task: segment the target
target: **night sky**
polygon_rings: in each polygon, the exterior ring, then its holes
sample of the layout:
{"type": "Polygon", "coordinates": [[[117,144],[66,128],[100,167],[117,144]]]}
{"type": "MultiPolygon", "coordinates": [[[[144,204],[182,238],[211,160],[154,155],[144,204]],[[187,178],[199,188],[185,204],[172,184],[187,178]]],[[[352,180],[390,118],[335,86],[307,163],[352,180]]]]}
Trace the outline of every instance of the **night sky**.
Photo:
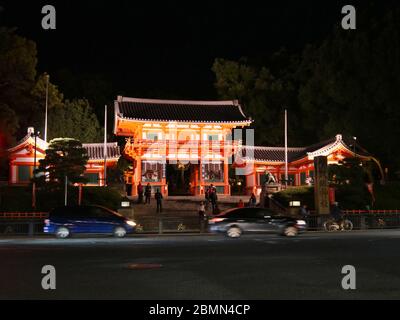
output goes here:
{"type": "Polygon", "coordinates": [[[292,52],[301,52],[305,45],[323,40],[341,20],[341,7],[349,1],[240,1],[160,1],[141,4],[136,1],[38,1],[0,1],[0,13],[1,25],[18,27],[18,33],[37,42],[39,55],[38,71],[48,71],[52,76],[52,80],[63,90],[60,75],[63,71],[78,77],[83,74],[103,79],[112,85],[113,98],[118,94],[136,96],[204,99],[217,98],[213,86],[214,78],[211,67],[215,58],[239,59],[240,57],[263,58],[283,47],[292,52]],[[41,25],[41,9],[44,4],[53,4],[57,11],[57,30],[42,30],[41,25]]]}

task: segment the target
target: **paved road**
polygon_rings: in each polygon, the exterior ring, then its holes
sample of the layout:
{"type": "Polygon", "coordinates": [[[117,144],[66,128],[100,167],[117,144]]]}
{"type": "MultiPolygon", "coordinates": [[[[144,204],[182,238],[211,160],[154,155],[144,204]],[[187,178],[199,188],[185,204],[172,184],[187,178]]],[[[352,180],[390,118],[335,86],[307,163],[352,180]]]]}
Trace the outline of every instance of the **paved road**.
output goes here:
{"type": "Polygon", "coordinates": [[[308,233],[296,238],[287,238],[271,235],[250,235],[237,239],[227,239],[222,236],[138,236],[125,239],[101,238],[78,238],[63,240],[48,238],[12,238],[0,239],[0,299],[48,299],[257,299],[357,299],[361,298],[376,299],[400,299],[400,230],[380,230],[348,233],[308,233]],[[346,291],[341,288],[341,270],[343,265],[355,265],[357,290],[346,291]],[[41,288],[41,269],[43,265],[53,265],[56,269],[56,290],[46,291],[41,288]],[[154,264],[152,269],[140,269],[144,264],[154,264]]]}

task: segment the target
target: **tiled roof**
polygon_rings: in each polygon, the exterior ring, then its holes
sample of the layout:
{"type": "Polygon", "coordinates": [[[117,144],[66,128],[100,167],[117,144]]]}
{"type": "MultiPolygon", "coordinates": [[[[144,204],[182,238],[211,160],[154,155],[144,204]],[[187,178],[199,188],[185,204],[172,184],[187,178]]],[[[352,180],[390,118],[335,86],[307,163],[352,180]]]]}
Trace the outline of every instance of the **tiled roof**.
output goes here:
{"type": "Polygon", "coordinates": [[[252,122],[244,114],[238,101],[233,100],[229,101],[191,101],[169,100],[145,99],[119,97],[115,103],[115,111],[118,116],[125,119],[145,121],[147,120],[160,121],[194,122],[207,123],[235,123],[252,122]]]}
{"type": "MultiPolygon", "coordinates": [[[[87,150],[87,155],[88,153],[89,160],[103,160],[104,158],[104,144],[102,143],[85,143],[81,145],[87,150]]],[[[116,159],[120,157],[120,151],[119,147],[116,142],[114,143],[107,143],[107,159],[116,159]]]]}
{"type": "MultiPolygon", "coordinates": [[[[338,144],[341,144],[354,153],[354,140],[348,139],[349,138],[344,139],[341,135],[337,135],[335,138],[329,139],[306,147],[292,148],[288,148],[288,162],[292,162],[307,157],[310,153],[311,155],[331,149],[336,148],[338,144]]],[[[279,147],[243,146],[241,149],[241,155],[244,159],[266,162],[285,162],[285,147],[279,147]]],[[[357,155],[368,157],[372,155],[357,143],[355,143],[355,151],[357,155]]]]}
{"type": "MultiPolygon", "coordinates": [[[[357,155],[369,157],[373,155],[372,154],[364,148],[357,142],[355,142],[355,152],[357,155]]],[[[342,140],[344,144],[349,150],[354,151],[354,140],[348,139],[350,138],[343,137],[342,140]]]]}
{"type": "MultiPolygon", "coordinates": [[[[370,157],[371,155],[367,150],[360,146],[358,142],[351,139],[352,138],[344,137],[339,133],[335,138],[332,138],[312,145],[307,147],[305,151],[306,153],[304,156],[307,154],[315,154],[317,152],[329,149],[335,148],[339,143],[350,151],[355,153],[360,156],[370,157]]],[[[297,158],[291,161],[297,160],[303,158],[301,157],[297,158]]]]}
{"type": "MultiPolygon", "coordinates": [[[[89,155],[89,160],[95,160],[104,159],[104,143],[83,143],[82,145],[87,151],[88,157],[89,155]]],[[[120,149],[116,142],[107,143],[107,159],[118,159],[120,156],[120,149]]],[[[34,146],[35,140],[28,131],[28,134],[19,141],[16,146],[12,147],[13,148],[8,149],[8,152],[12,152],[18,149],[23,143],[28,143],[34,146]]],[[[48,147],[48,143],[39,137],[37,137],[36,142],[37,147],[45,151],[48,147]]]]}
{"type": "MultiPolygon", "coordinates": [[[[281,147],[261,147],[257,146],[253,147],[245,146],[241,150],[241,155],[245,158],[251,160],[259,161],[280,162],[285,162],[285,148],[281,147]]],[[[300,157],[301,155],[305,155],[305,148],[288,148],[288,160],[289,162],[296,158],[300,157]]]]}
{"type": "MultiPolygon", "coordinates": [[[[29,132],[27,135],[26,135],[20,140],[17,143],[14,147],[8,149],[8,152],[12,152],[14,151],[22,145],[26,143],[29,144],[33,145],[35,144],[34,140],[35,142],[34,136],[33,138],[29,132]]],[[[42,139],[38,136],[36,139],[36,141],[37,149],[46,150],[48,146],[48,144],[42,139]]]]}

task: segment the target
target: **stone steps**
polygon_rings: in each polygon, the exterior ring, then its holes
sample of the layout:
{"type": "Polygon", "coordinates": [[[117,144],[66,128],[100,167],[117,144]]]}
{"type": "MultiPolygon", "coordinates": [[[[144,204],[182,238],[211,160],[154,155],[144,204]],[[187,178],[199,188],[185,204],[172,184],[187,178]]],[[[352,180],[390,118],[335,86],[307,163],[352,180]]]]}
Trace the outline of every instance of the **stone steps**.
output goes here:
{"type": "MultiPolygon", "coordinates": [[[[184,215],[193,216],[197,216],[198,210],[199,202],[194,202],[176,201],[166,200],[168,201],[163,201],[162,206],[163,210],[162,215],[167,216],[180,216],[184,215]]],[[[156,203],[155,201],[148,204],[133,204],[134,216],[151,215],[156,215],[156,203]]],[[[223,211],[231,208],[235,206],[233,204],[219,203],[219,210],[223,211]]],[[[212,214],[211,213],[211,205],[210,203],[208,213],[212,214]]]]}
{"type": "MultiPolygon", "coordinates": [[[[162,232],[201,232],[200,223],[198,215],[198,207],[201,201],[205,201],[204,196],[199,197],[191,196],[178,196],[174,197],[165,197],[163,200],[163,211],[161,214],[156,212],[156,200],[152,197],[150,204],[136,204],[136,198],[131,198],[133,204],[131,208],[120,210],[120,213],[135,220],[139,225],[137,232],[154,232],[158,233],[161,225],[162,232]]],[[[236,207],[240,199],[247,203],[249,197],[227,196],[219,196],[218,205],[221,211],[236,207]]],[[[207,215],[212,215],[210,203],[207,211],[207,215]]]]}

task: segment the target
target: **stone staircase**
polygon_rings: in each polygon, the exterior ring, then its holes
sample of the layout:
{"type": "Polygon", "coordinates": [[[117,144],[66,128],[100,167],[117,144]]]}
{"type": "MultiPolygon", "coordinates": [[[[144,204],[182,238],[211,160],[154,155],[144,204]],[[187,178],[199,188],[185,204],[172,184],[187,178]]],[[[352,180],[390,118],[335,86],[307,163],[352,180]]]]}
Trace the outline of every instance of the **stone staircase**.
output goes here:
{"type": "MultiPolygon", "coordinates": [[[[170,232],[200,232],[201,227],[198,215],[198,207],[201,201],[204,201],[204,196],[175,196],[173,197],[165,197],[163,200],[163,211],[161,214],[156,212],[156,200],[152,197],[150,204],[137,204],[137,198],[130,198],[132,203],[131,208],[122,209],[118,211],[124,215],[135,220],[139,224],[138,232],[155,232],[159,233],[170,232]]],[[[218,205],[221,212],[228,209],[235,207],[240,199],[247,201],[245,197],[219,196],[218,205]]],[[[210,203],[207,214],[212,215],[210,203]]]]}
{"type": "MultiPolygon", "coordinates": [[[[163,210],[164,211],[160,214],[165,217],[198,216],[198,207],[201,201],[205,201],[203,197],[197,197],[177,196],[175,197],[165,197],[162,202],[163,210]]],[[[134,201],[137,199],[133,199],[133,206],[134,216],[152,216],[159,215],[156,211],[156,200],[152,197],[150,204],[139,204],[134,201]]],[[[239,199],[232,199],[232,197],[224,197],[220,196],[218,200],[218,204],[220,211],[223,211],[235,207],[239,199]]],[[[210,203],[207,213],[212,215],[211,209],[211,205],[210,203]]]]}

